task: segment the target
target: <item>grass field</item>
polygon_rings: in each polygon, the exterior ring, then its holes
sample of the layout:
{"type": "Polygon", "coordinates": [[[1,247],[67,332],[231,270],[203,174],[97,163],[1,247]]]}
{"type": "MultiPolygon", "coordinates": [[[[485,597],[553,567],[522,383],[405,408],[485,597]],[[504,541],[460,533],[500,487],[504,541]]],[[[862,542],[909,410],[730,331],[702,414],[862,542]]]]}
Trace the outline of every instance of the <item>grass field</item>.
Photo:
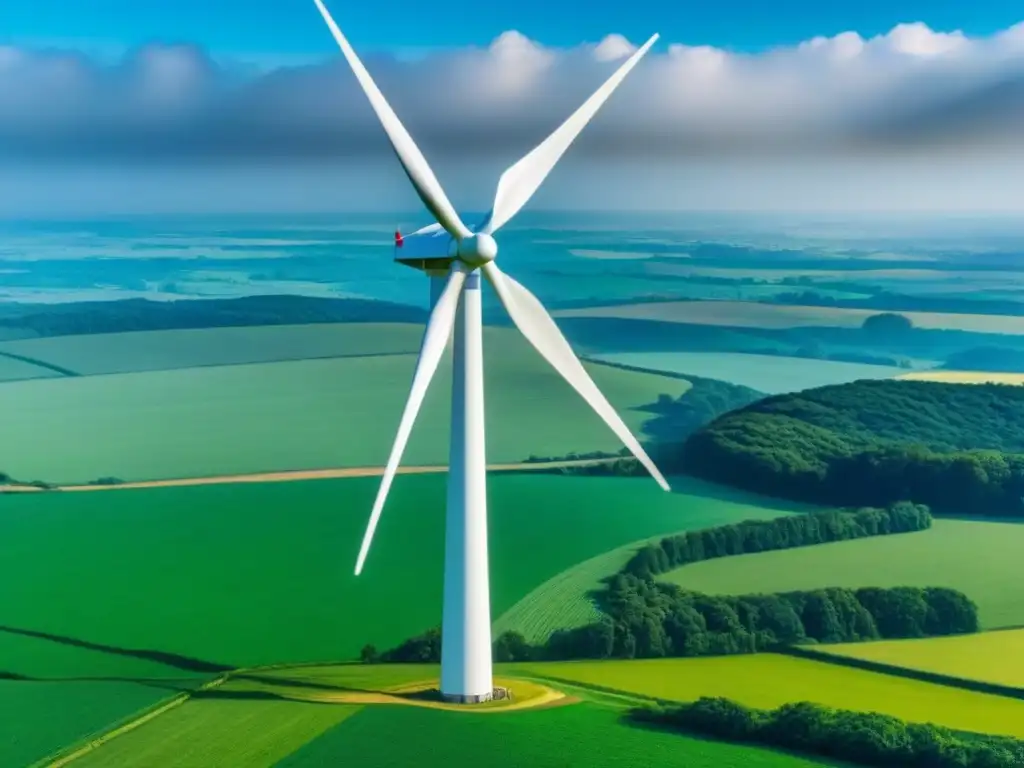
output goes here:
{"type": "Polygon", "coordinates": [[[710,378],[750,387],[767,394],[787,393],[825,385],[845,383],[861,379],[894,378],[906,370],[897,367],[780,356],[739,353],[669,352],[593,354],[596,359],[655,370],[710,378]]]}
{"type": "MultiPolygon", "coordinates": [[[[581,626],[598,618],[599,614],[588,594],[602,586],[602,580],[620,570],[644,540],[630,543],[575,564],[538,586],[497,618],[493,627],[496,633],[512,630],[522,633],[530,642],[544,642],[555,630],[581,626]]],[[[721,525],[730,520],[774,518],[802,509],[797,503],[778,502],[723,488],[692,478],[672,477],[674,493],[687,496],[685,519],[680,520],[680,530],[693,530],[721,525]]]]}
{"type": "Polygon", "coordinates": [[[5,382],[53,377],[59,375],[55,371],[15,358],[4,355],[0,349],[0,383],[5,382]]]}
{"type": "MultiPolygon", "coordinates": [[[[133,682],[69,681],[44,682],[0,680],[0,761],[0,765],[12,767],[26,766],[67,745],[103,731],[118,719],[171,695],[173,691],[133,682]]],[[[8,664],[7,658],[1,655],[3,666],[8,664]]]]}
{"type": "Polygon", "coordinates": [[[382,768],[405,768],[411,766],[485,765],[500,768],[563,768],[572,764],[598,768],[625,768],[629,766],[677,766],[685,768],[806,768],[824,763],[769,751],[682,736],[674,733],[642,729],[623,724],[615,710],[584,703],[543,710],[517,712],[501,716],[475,717],[457,713],[407,707],[364,707],[360,712],[279,763],[280,768],[303,768],[347,764],[351,761],[382,768]]]}
{"type": "Polygon", "coordinates": [[[659,578],[705,593],[730,594],[784,591],[822,587],[905,586],[945,586],[961,590],[978,604],[983,627],[994,628],[1024,624],[1024,591],[1020,587],[1024,574],[1024,524],[1009,522],[967,521],[940,519],[927,531],[740,556],[689,564],[659,578]]]}
{"type": "Polygon", "coordinates": [[[962,384],[977,384],[990,383],[1014,385],[1024,384],[1024,373],[996,372],[937,370],[919,371],[903,374],[897,377],[903,379],[933,381],[962,384]]]}
{"type": "MultiPolygon", "coordinates": [[[[777,305],[737,301],[676,301],[564,310],[554,312],[555,317],[595,317],[651,320],[692,324],[773,329],[810,326],[860,327],[865,318],[880,313],[874,310],[792,305],[777,305]]],[[[901,312],[919,328],[960,330],[981,333],[1024,334],[1024,317],[1017,316],[916,312],[901,312]]]]}
{"type": "Polygon", "coordinates": [[[870,661],[988,683],[1024,688],[1024,629],[987,632],[963,636],[820,646],[817,650],[840,656],[870,661]]]}
{"type": "MultiPolygon", "coordinates": [[[[0,496],[0,537],[6,550],[0,568],[4,589],[0,655],[9,671],[29,675],[81,674],[184,677],[210,668],[208,664],[230,666],[352,658],[367,641],[385,647],[440,622],[445,480],[444,475],[406,475],[396,480],[364,575],[352,576],[355,556],[379,481],[375,478],[117,491],[113,493],[0,496]],[[179,655],[168,659],[148,650],[179,655]],[[51,639],[24,631],[55,634],[51,639]]],[[[498,474],[490,476],[490,538],[492,615],[497,617],[546,581],[581,562],[645,536],[753,517],[758,511],[729,492],[665,493],[647,479],[498,474]]],[[[769,508],[761,516],[781,514],[769,508]]]]}
{"type": "MultiPolygon", "coordinates": [[[[0,468],[14,477],[81,484],[102,477],[141,480],[344,466],[377,466],[385,464],[410,384],[415,355],[396,355],[193,368],[166,371],[12,382],[0,386],[0,409],[5,427],[0,433],[0,468]]],[[[498,328],[485,347],[489,461],[517,462],[532,454],[549,456],[596,450],[617,451],[622,445],[579,396],[520,338],[498,328]]],[[[635,432],[653,415],[637,408],[655,402],[659,394],[681,395],[689,386],[686,381],[594,364],[588,367],[598,385],[635,432]]],[[[451,370],[443,363],[428,395],[405,455],[405,464],[446,464],[451,370]]]]}
{"type": "Polygon", "coordinates": [[[0,343],[0,353],[11,352],[69,369],[80,375],[122,373],[219,365],[232,365],[334,357],[404,353],[416,354],[422,338],[423,326],[412,324],[386,323],[342,323],[333,324],[292,325],[173,330],[51,337],[0,343]]]}
{"type": "Polygon", "coordinates": [[[669,700],[690,701],[705,696],[727,697],[753,707],[773,708],[789,702],[810,701],[832,707],[885,713],[914,722],[930,722],[957,729],[1024,737],[1024,701],[980,693],[825,663],[774,654],[725,657],[588,662],[568,662],[510,665],[519,674],[533,674],[542,678],[561,679],[669,700]]]}

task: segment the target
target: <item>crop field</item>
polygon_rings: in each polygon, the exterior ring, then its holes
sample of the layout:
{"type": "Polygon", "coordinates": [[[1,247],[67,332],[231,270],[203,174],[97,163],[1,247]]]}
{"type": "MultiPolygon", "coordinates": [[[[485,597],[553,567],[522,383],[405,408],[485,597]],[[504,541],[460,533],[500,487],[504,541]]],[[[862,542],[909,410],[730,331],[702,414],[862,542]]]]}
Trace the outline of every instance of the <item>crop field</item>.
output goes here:
{"type": "Polygon", "coordinates": [[[859,659],[981,682],[1024,688],[1024,629],[986,632],[962,636],[830,645],[822,646],[815,650],[844,657],[859,659]]]}
{"type": "MultiPolygon", "coordinates": [[[[72,743],[106,730],[115,721],[171,695],[173,691],[134,682],[110,682],[81,680],[49,681],[12,681],[0,679],[0,764],[6,766],[25,766],[72,743]]],[[[5,668],[9,663],[5,657],[1,656],[5,668]]]]}
{"type": "Polygon", "coordinates": [[[1024,624],[1024,591],[1019,587],[1024,579],[1024,524],[1009,522],[969,521],[940,519],[927,531],[826,544],[818,546],[737,556],[688,565],[659,577],[689,589],[716,594],[738,594],[836,587],[942,586],[960,589],[979,605],[981,623],[986,629],[1024,624]]]}
{"type": "MultiPolygon", "coordinates": [[[[5,427],[0,433],[0,469],[19,479],[41,479],[57,483],[86,483],[102,477],[142,480],[349,466],[382,466],[386,461],[411,380],[415,354],[188,368],[177,370],[12,382],[0,385],[0,409],[5,427]]],[[[498,330],[487,348],[488,460],[492,462],[519,462],[532,454],[554,456],[597,450],[619,451],[617,438],[574,391],[522,339],[498,330]]],[[[593,364],[587,368],[630,427],[639,432],[652,414],[637,409],[656,401],[659,394],[680,395],[690,386],[682,380],[593,364]]],[[[404,458],[406,464],[446,464],[451,369],[448,362],[437,372],[404,458]]]]}
{"type": "MultiPolygon", "coordinates": [[[[578,563],[559,573],[530,592],[497,618],[493,627],[496,634],[510,630],[519,632],[532,642],[543,642],[556,630],[581,626],[597,619],[600,615],[588,594],[601,587],[603,579],[618,572],[640,546],[649,540],[635,541],[578,563]]],[[[767,499],[717,486],[692,478],[677,477],[672,479],[674,493],[687,498],[685,518],[680,519],[679,531],[712,527],[736,520],[774,518],[800,510],[802,505],[767,499]]]]}
{"type": "Polygon", "coordinates": [[[0,382],[5,382],[53,377],[59,375],[57,372],[13,357],[5,356],[0,350],[0,382]]]}
{"type": "Polygon", "coordinates": [[[809,701],[831,707],[888,714],[913,722],[930,722],[956,729],[1024,737],[1024,700],[979,693],[836,665],[775,654],[759,654],[725,657],[585,662],[560,662],[512,665],[519,674],[563,680],[669,700],[692,701],[704,696],[730,698],[752,707],[773,708],[790,702],[809,701]]]}
{"type": "Polygon", "coordinates": [[[902,379],[936,381],[940,382],[962,384],[980,384],[989,383],[1013,385],[1019,385],[1024,384],[1024,373],[998,372],[966,371],[945,370],[935,369],[937,370],[919,371],[903,374],[897,377],[902,379]]]}
{"type": "Polygon", "coordinates": [[[807,768],[825,763],[743,746],[686,737],[678,734],[637,728],[621,723],[618,712],[589,703],[493,716],[480,716],[411,707],[365,707],[356,715],[337,726],[279,763],[279,768],[309,768],[354,762],[387,768],[404,768],[411,765],[429,767],[478,764],[506,768],[525,766],[540,768],[562,768],[569,764],[611,768],[639,765],[677,766],[685,768],[807,768]]]}
{"type": "Polygon", "coordinates": [[[111,768],[115,766],[273,766],[300,747],[359,711],[358,707],[269,699],[235,697],[228,693],[222,697],[217,695],[191,700],[126,733],[120,735],[72,762],[76,768],[111,768]]]}
{"type": "MultiPolygon", "coordinates": [[[[351,571],[378,483],[375,477],[303,482],[0,496],[0,536],[6,551],[0,563],[4,610],[0,632],[5,670],[26,675],[70,674],[184,677],[249,665],[354,658],[367,641],[383,648],[440,623],[445,483],[444,475],[402,475],[395,481],[365,572],[357,579],[351,571]]],[[[757,516],[752,504],[733,502],[728,494],[664,493],[649,479],[497,474],[490,477],[490,511],[492,615],[497,617],[549,579],[581,562],[647,536],[757,516]]],[[[761,516],[781,514],[769,508],[761,516]]]]}
{"type": "Polygon", "coordinates": [[[793,357],[739,353],[693,352],[628,352],[593,355],[595,359],[660,371],[685,374],[715,379],[749,387],[768,394],[788,393],[825,385],[845,383],[861,379],[876,379],[897,377],[906,370],[895,367],[793,357]]]}
{"type": "Polygon", "coordinates": [[[108,374],[222,365],[234,365],[321,358],[404,353],[416,354],[422,338],[423,326],[397,323],[340,323],[325,324],[185,329],[40,338],[0,343],[0,353],[10,352],[69,369],[80,375],[108,374]]]}
{"type": "MultiPolygon", "coordinates": [[[[810,326],[860,327],[866,318],[880,312],[875,310],[793,305],[777,305],[738,301],[674,301],[666,302],[561,310],[553,313],[556,317],[593,317],[650,320],[705,325],[775,329],[810,326]]],[[[1024,334],[1024,317],[1017,316],[921,312],[901,312],[919,328],[959,330],[982,333],[1024,334]]]]}

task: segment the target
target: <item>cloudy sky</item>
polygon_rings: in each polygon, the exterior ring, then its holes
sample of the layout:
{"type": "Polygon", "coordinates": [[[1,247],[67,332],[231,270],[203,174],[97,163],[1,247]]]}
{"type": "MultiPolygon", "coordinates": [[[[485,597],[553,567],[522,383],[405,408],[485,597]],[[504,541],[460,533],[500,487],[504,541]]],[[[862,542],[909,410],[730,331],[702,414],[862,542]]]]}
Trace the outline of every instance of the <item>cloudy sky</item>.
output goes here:
{"type": "MultiPolygon", "coordinates": [[[[957,2],[765,3],[735,0],[710,8],[648,0],[616,5],[563,0],[554,19],[550,3],[522,0],[497,11],[455,0],[351,4],[334,0],[331,9],[460,208],[487,209],[498,174],[554,129],[653,31],[663,36],[587,129],[531,205],[556,208],[781,209],[1024,210],[1024,25],[1006,2],[957,2]]],[[[0,215],[187,210],[412,210],[418,207],[375,119],[310,0],[217,0],[139,3],[125,0],[5,0],[0,42],[0,215]]]]}

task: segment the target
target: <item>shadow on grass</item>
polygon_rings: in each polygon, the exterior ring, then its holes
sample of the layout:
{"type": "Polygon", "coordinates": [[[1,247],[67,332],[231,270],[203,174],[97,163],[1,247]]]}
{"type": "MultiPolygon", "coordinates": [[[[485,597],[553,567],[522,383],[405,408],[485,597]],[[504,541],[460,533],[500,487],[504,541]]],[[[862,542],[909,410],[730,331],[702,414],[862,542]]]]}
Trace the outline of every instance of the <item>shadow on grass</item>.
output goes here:
{"type": "Polygon", "coordinates": [[[231,671],[235,667],[166,651],[151,649],[124,648],[36,630],[0,625],[0,633],[42,640],[62,645],[114,655],[150,661],[172,667],[183,671],[210,674],[217,674],[231,671]]]}

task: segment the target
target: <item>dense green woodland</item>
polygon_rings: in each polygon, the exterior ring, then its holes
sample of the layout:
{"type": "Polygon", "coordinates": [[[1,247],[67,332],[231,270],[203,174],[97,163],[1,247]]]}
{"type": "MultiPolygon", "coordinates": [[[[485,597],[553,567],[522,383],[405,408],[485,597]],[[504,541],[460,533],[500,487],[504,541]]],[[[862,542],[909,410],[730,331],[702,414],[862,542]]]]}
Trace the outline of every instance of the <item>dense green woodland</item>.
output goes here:
{"type": "Polygon", "coordinates": [[[1020,515],[1024,511],[1024,388],[1006,385],[961,385],[920,381],[879,380],[857,382],[767,398],[719,418],[691,436],[670,468],[746,489],[792,499],[841,505],[883,505],[908,498],[938,511],[972,515],[1020,515]]]}
{"type": "Polygon", "coordinates": [[[1024,766],[1024,742],[1010,737],[960,733],[939,726],[906,722],[887,715],[833,709],[807,702],[787,704],[770,711],[754,709],[724,698],[702,698],[691,704],[643,707],[630,711],[630,719],[637,723],[671,728],[733,741],[756,743],[870,766],[908,768],[1010,768],[1024,766]]]}
{"type": "MultiPolygon", "coordinates": [[[[495,658],[500,661],[689,656],[750,653],[809,642],[824,643],[934,636],[974,632],[979,628],[976,605],[959,591],[942,588],[865,588],[857,590],[834,588],[772,595],[710,596],[654,581],[655,574],[683,564],[706,559],[787,546],[800,546],[866,536],[905,534],[931,526],[928,509],[903,502],[888,509],[865,509],[854,512],[828,511],[761,522],[750,521],[669,537],[641,551],[593,597],[604,614],[599,621],[579,628],[555,632],[543,646],[531,646],[519,633],[507,632],[495,640],[495,658]]],[[[381,655],[369,647],[363,652],[363,661],[424,662],[440,660],[441,630],[434,629],[381,655]]]]}

